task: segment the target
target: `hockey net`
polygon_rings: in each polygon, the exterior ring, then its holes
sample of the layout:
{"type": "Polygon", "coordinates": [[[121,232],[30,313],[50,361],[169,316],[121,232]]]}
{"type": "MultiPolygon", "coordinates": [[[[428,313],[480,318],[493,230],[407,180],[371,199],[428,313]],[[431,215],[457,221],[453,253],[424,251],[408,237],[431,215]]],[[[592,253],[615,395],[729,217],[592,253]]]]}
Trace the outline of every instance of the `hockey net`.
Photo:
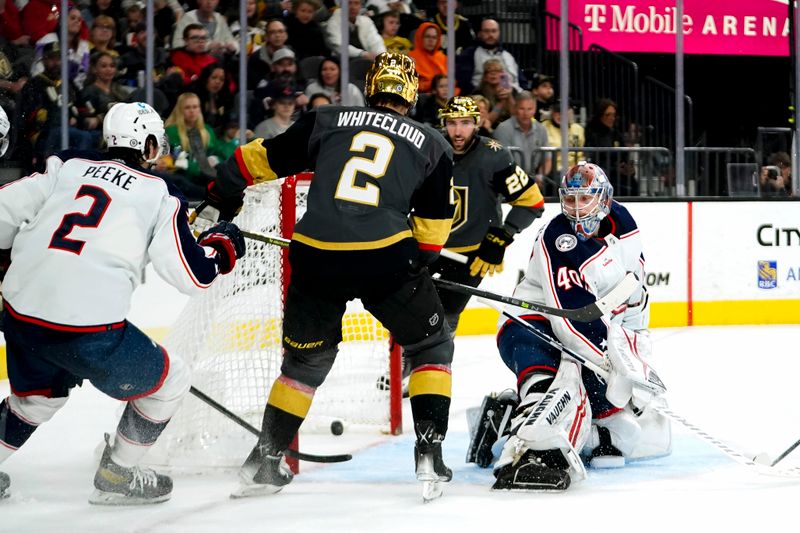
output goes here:
{"type": "MultiPolygon", "coordinates": [[[[282,305],[289,276],[288,249],[248,239],[246,256],[238,262],[232,273],[217,280],[211,288],[189,301],[164,342],[167,352],[183,357],[193,368],[193,385],[259,430],[271,383],[279,376],[282,357],[282,305]]],[[[343,339],[334,365],[324,384],[318,390],[301,432],[330,432],[332,422],[341,421],[348,429],[399,433],[400,424],[399,391],[395,391],[394,400],[388,387],[378,386],[390,372],[390,353],[399,359],[399,349],[391,350],[389,333],[357,301],[349,303],[343,322],[343,339]]],[[[149,463],[180,467],[238,467],[256,441],[253,436],[193,396],[188,396],[149,455],[149,463]]],[[[293,176],[283,180],[261,184],[247,189],[242,211],[234,221],[242,230],[273,236],[291,237],[295,221],[304,213],[310,176],[293,176]]]]}

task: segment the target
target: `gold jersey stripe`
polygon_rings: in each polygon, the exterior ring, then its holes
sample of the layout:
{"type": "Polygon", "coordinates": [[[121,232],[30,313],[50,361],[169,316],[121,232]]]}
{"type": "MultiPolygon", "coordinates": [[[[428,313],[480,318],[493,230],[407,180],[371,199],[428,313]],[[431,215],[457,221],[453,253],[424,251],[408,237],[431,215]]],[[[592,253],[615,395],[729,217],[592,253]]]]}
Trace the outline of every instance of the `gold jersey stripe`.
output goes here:
{"type": "Polygon", "coordinates": [[[410,218],[414,235],[418,242],[426,244],[439,245],[444,245],[449,235],[452,223],[452,219],[428,219],[412,215],[410,218]]]}
{"type": "Polygon", "coordinates": [[[386,238],[374,241],[358,242],[331,242],[318,240],[298,233],[294,233],[291,239],[316,248],[326,250],[343,251],[368,250],[384,248],[405,239],[412,237],[412,232],[409,230],[405,230],[386,238]]]}
{"type": "Polygon", "coordinates": [[[537,184],[535,184],[528,189],[518,198],[510,203],[510,205],[528,207],[537,207],[544,203],[544,199],[537,184]]]}
{"type": "Polygon", "coordinates": [[[242,160],[253,178],[253,184],[274,180],[278,178],[277,174],[272,170],[269,164],[266,148],[262,144],[263,139],[258,138],[240,147],[242,160]]]}
{"type": "Polygon", "coordinates": [[[411,374],[409,381],[409,396],[412,397],[425,394],[433,394],[451,397],[452,377],[450,373],[438,370],[430,370],[428,371],[418,371],[411,374]]]}
{"type": "Polygon", "coordinates": [[[454,252],[460,253],[469,252],[479,249],[480,245],[480,243],[472,245],[457,247],[447,247],[447,250],[454,252]]]}
{"type": "Polygon", "coordinates": [[[305,418],[311,406],[313,395],[294,388],[285,383],[280,380],[276,380],[273,385],[269,396],[268,403],[273,406],[300,418],[305,418]]]}

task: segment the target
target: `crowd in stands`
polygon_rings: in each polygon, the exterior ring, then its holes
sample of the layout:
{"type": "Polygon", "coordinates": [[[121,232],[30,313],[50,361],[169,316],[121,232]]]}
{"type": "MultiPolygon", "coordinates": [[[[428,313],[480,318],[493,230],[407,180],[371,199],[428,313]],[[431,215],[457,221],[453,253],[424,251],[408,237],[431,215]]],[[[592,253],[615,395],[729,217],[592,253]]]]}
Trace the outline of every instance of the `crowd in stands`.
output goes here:
{"type": "MultiPolygon", "coordinates": [[[[446,27],[446,0],[412,3],[406,0],[347,0],[350,43],[347,59],[340,58],[341,14],[332,0],[247,0],[247,29],[240,28],[238,3],[230,0],[155,0],[154,106],[165,119],[172,153],[158,163],[158,169],[173,176],[175,184],[191,199],[200,199],[217,163],[232,153],[239,140],[240,90],[247,93],[247,137],[272,137],[286,130],[300,114],[325,104],[365,105],[363,93],[364,73],[375,55],[389,49],[413,56],[420,76],[420,100],[413,113],[417,120],[438,126],[437,113],[448,97],[448,76],[453,76],[456,94],[473,95],[481,111],[480,132],[514,148],[520,165],[539,182],[545,192],[553,195],[561,156],[540,152],[539,147],[560,147],[562,122],[552,79],[546,75],[526,76],[513,55],[503,48],[500,24],[487,17],[474,29],[468,19],[456,13],[454,28],[446,27]],[[448,73],[447,40],[455,39],[455,72],[448,73]],[[247,87],[238,87],[239,61],[246,61],[247,87]],[[348,61],[349,80],[341,79],[342,60],[348,61]],[[246,31],[246,48],[240,51],[240,32],[246,31]]],[[[0,0],[0,103],[18,122],[14,158],[29,171],[41,168],[46,157],[61,147],[61,46],[68,47],[68,93],[69,147],[87,149],[100,145],[103,116],[115,102],[143,100],[147,44],[144,5],[137,0],[87,0],[89,5],[71,4],[67,21],[68,42],[59,42],[60,0],[0,0]]],[[[568,124],[570,145],[624,146],[624,139],[616,127],[616,103],[606,99],[596,106],[595,115],[584,132],[571,109],[568,124]]],[[[636,194],[633,166],[618,158],[610,175],[629,184],[619,184],[621,194],[636,194]]],[[[570,164],[582,154],[571,153],[570,164]]]]}

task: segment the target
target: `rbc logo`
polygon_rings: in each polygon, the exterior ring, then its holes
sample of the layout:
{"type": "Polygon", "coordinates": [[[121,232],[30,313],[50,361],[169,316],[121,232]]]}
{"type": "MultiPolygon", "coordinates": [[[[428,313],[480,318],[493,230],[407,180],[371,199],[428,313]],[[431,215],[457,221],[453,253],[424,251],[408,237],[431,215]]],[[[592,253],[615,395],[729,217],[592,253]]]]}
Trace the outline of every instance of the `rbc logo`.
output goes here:
{"type": "Polygon", "coordinates": [[[758,263],[758,287],[762,289],[772,289],[777,288],[777,261],[759,260],[758,263]]]}

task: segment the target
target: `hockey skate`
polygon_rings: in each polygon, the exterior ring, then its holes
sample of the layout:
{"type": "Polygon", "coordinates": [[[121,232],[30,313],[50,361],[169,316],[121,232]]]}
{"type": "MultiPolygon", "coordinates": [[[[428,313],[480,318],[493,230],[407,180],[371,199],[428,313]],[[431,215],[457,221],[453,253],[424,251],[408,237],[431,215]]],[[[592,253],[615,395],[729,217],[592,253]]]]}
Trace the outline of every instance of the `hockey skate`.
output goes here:
{"type": "Polygon", "coordinates": [[[441,445],[444,437],[436,433],[432,422],[424,421],[417,424],[418,437],[415,446],[415,470],[417,479],[423,483],[423,501],[428,502],[442,496],[443,492],[441,483],[448,482],[452,479],[452,471],[443,462],[441,445]]]}
{"type": "Polygon", "coordinates": [[[468,418],[475,417],[470,422],[470,443],[466,458],[466,463],[475,463],[482,468],[488,467],[494,460],[492,448],[496,441],[503,436],[508,427],[512,412],[519,402],[517,395],[514,391],[508,390],[498,394],[493,393],[485,397],[479,409],[474,411],[472,407],[467,414],[468,418]]]}
{"type": "Polygon", "coordinates": [[[241,468],[239,474],[240,486],[230,494],[231,498],[241,498],[273,494],[278,492],[293,480],[293,474],[286,463],[283,453],[271,453],[267,446],[256,445],[241,468]]]}
{"type": "Polygon", "coordinates": [[[518,462],[505,465],[494,472],[496,480],[492,487],[493,490],[511,490],[534,491],[564,491],[570,486],[571,480],[569,473],[569,464],[560,450],[527,450],[518,462]]]}
{"type": "Polygon", "coordinates": [[[136,466],[128,468],[117,464],[111,459],[111,452],[110,435],[105,435],[106,445],[99,466],[94,479],[95,490],[89,498],[89,503],[99,505],[138,505],[164,502],[170,498],[173,485],[172,480],[169,476],[158,474],[153,470],[136,466]]]}
{"type": "Polygon", "coordinates": [[[8,490],[10,486],[10,477],[6,474],[0,471],[0,500],[9,496],[8,490]]]}

